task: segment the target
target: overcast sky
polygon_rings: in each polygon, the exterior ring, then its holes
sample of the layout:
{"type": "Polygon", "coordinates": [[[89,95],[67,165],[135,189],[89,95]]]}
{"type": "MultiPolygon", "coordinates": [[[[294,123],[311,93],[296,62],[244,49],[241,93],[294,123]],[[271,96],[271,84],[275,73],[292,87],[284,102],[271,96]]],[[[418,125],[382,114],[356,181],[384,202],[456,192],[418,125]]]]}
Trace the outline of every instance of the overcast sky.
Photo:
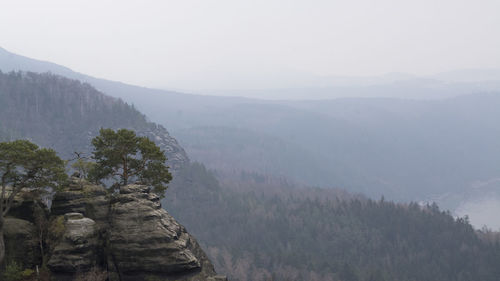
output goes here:
{"type": "Polygon", "coordinates": [[[185,89],[216,88],[253,88],[280,87],[299,80],[319,76],[367,76],[395,72],[404,72],[422,75],[463,68],[500,68],[500,0],[342,0],[264,0],[198,0],[154,1],[60,0],[2,1],[0,8],[0,46],[15,53],[60,64],[89,75],[152,87],[185,89]]]}

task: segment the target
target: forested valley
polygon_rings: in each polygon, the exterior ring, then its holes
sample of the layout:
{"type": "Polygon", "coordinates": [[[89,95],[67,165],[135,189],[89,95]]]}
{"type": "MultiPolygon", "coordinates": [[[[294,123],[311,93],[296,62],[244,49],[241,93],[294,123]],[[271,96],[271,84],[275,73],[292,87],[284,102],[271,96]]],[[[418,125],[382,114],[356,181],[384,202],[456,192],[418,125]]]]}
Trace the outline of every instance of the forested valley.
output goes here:
{"type": "Polygon", "coordinates": [[[230,280],[388,280],[455,280],[497,280],[500,275],[500,250],[498,234],[487,229],[478,230],[473,228],[467,218],[457,218],[433,205],[410,203],[396,203],[383,198],[371,199],[361,194],[354,194],[344,190],[307,187],[278,176],[274,177],[253,172],[224,173],[209,170],[202,164],[190,162],[182,149],[172,137],[160,126],[148,121],[140,112],[120,100],[107,97],[87,84],[54,75],[18,72],[0,75],[1,138],[5,140],[24,138],[54,148],[64,157],[71,157],[74,151],[88,151],[88,140],[102,127],[126,128],[140,130],[162,146],[171,161],[174,178],[163,201],[163,207],[179,220],[200,242],[219,272],[227,274],[230,280]]]}
{"type": "Polygon", "coordinates": [[[193,234],[199,238],[219,271],[224,272],[233,280],[344,280],[348,281],[417,280],[497,280],[500,275],[500,235],[487,229],[475,230],[465,218],[454,218],[449,212],[441,210],[437,205],[399,204],[381,199],[373,200],[360,195],[353,195],[341,190],[297,187],[282,180],[271,179],[255,174],[243,174],[219,183],[213,174],[200,164],[192,163],[177,175],[164,201],[166,209],[186,225],[193,234]]]}

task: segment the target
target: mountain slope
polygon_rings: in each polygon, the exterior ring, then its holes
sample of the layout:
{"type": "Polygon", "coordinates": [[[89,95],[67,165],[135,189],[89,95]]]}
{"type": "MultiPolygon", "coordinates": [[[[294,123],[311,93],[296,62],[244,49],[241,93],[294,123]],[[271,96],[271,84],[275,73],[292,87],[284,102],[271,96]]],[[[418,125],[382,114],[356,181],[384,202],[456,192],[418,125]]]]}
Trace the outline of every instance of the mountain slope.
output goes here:
{"type": "MultiPolygon", "coordinates": [[[[418,100],[379,98],[367,99],[358,98],[314,101],[266,101],[250,99],[193,95],[145,88],[95,78],[70,71],[66,68],[54,64],[33,60],[0,50],[0,69],[25,68],[58,73],[88,82],[107,94],[121,98],[134,105],[154,121],[167,127],[187,151],[192,159],[203,162],[208,168],[227,173],[253,172],[276,175],[301,183],[326,187],[340,187],[377,198],[381,195],[397,200],[435,201],[446,208],[454,210],[471,201],[486,198],[500,198],[500,186],[497,180],[500,176],[500,143],[495,141],[500,135],[496,122],[500,119],[498,94],[477,92],[500,88],[490,87],[488,83],[473,87],[462,84],[439,83],[432,88],[432,81],[427,81],[432,89],[453,95],[468,94],[474,95],[441,100],[418,100]],[[474,187],[483,182],[492,183],[480,189],[474,187]],[[263,142],[276,145],[259,145],[263,142]]],[[[407,81],[394,89],[404,94],[408,89],[425,94],[429,89],[407,81]]],[[[367,86],[362,91],[378,90],[367,86]]]]}
{"type": "Polygon", "coordinates": [[[246,281],[287,280],[399,281],[421,280],[438,281],[497,280],[499,275],[500,245],[493,239],[489,242],[482,240],[481,236],[493,236],[493,233],[476,232],[465,218],[454,219],[449,213],[440,211],[437,206],[420,206],[416,204],[397,204],[383,200],[376,201],[368,200],[362,196],[354,196],[338,190],[330,189],[299,188],[284,182],[273,182],[254,174],[242,174],[239,179],[227,180],[219,184],[215,177],[201,165],[196,163],[188,165],[174,179],[171,191],[164,201],[166,208],[189,228],[199,239],[219,272],[227,274],[230,280],[246,281]],[[177,185],[189,185],[190,189],[176,189],[177,185]],[[194,207],[185,209],[186,204],[194,207]]]}
{"type": "MultiPolygon", "coordinates": [[[[241,173],[238,178],[223,177],[222,186],[212,173],[199,164],[189,163],[186,156],[178,163],[179,168],[167,193],[164,207],[178,218],[205,248],[221,273],[229,273],[231,280],[363,280],[441,280],[476,280],[493,281],[498,276],[499,246],[481,239],[465,219],[455,219],[449,214],[441,212],[434,207],[420,207],[415,204],[401,205],[383,201],[376,202],[341,191],[297,187],[283,179],[278,181],[251,173],[241,173]]],[[[30,138],[41,145],[53,147],[64,155],[71,156],[74,149],[81,151],[86,149],[85,145],[100,126],[121,127],[143,131],[155,140],[165,142],[164,148],[178,149],[177,154],[185,155],[175,142],[156,133],[166,133],[164,128],[148,122],[137,110],[118,100],[105,96],[86,84],[51,74],[19,73],[0,73],[0,119],[5,138],[30,138]]],[[[175,154],[168,154],[171,159],[176,159],[175,154]]]]}
{"type": "Polygon", "coordinates": [[[167,154],[169,165],[178,170],[188,159],[185,152],[163,127],[147,121],[145,116],[132,107],[120,100],[102,94],[88,84],[54,75],[18,72],[5,74],[0,72],[0,129],[3,139],[28,138],[41,146],[54,148],[65,159],[70,159],[74,157],[74,152],[90,153],[90,140],[97,135],[100,128],[125,128],[135,130],[140,135],[147,136],[158,144],[167,154]]]}

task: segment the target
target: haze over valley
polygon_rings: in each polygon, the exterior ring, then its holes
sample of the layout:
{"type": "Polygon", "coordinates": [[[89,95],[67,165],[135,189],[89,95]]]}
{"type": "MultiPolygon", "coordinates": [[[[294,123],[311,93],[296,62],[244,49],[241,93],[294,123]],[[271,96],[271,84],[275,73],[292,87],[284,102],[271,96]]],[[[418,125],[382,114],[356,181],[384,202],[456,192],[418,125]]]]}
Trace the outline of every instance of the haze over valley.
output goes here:
{"type": "MultiPolygon", "coordinates": [[[[34,214],[26,215],[20,206],[39,204],[37,200],[5,199],[6,204],[16,201],[5,231],[5,264],[0,254],[0,269],[19,273],[42,265],[52,279],[63,275],[69,281],[98,269],[111,280],[173,280],[180,276],[189,280],[314,280],[346,281],[437,280],[441,281],[498,280],[500,256],[500,77],[499,1],[482,0],[477,3],[458,1],[406,1],[384,0],[377,4],[363,0],[342,3],[337,1],[200,1],[122,1],[74,1],[51,0],[46,4],[24,1],[9,4],[0,13],[0,31],[4,37],[0,44],[0,142],[7,145],[22,139],[53,150],[64,160],[85,160],[89,168],[97,163],[95,141],[105,127],[114,130],[126,129],[155,143],[173,177],[167,190],[156,197],[140,184],[151,182],[144,175],[135,182],[107,187],[73,166],[65,188],[47,195],[44,226],[34,214]],[[51,266],[61,253],[56,250],[71,219],[95,220],[102,249],[95,253],[88,266],[51,266]],[[101,208],[131,210],[120,204],[131,198],[142,212],[131,227],[143,231],[142,222],[153,218],[163,231],[125,238],[137,239],[138,247],[114,246],[110,240],[121,226],[113,223],[118,212],[99,216],[101,208]],[[17,251],[14,246],[29,238],[37,239],[41,250],[17,251]],[[37,237],[11,231],[18,223],[41,229],[37,237]],[[177,245],[174,255],[154,243],[156,234],[177,245]],[[133,266],[128,269],[110,255],[132,252],[133,266]],[[156,256],[140,259],[145,246],[156,256]],[[80,197],[87,199],[83,209],[80,197]]],[[[0,280],[29,280],[7,276],[0,271],[0,280]]],[[[1,204],[0,219],[10,210],[1,204]]]]}
{"type": "MultiPolygon", "coordinates": [[[[395,200],[425,202],[436,202],[459,215],[469,215],[476,227],[488,226],[497,229],[500,225],[493,219],[486,225],[487,217],[494,217],[496,207],[482,208],[482,201],[490,206],[498,200],[500,191],[498,182],[500,167],[500,144],[497,140],[500,133],[496,120],[500,120],[500,95],[499,80],[480,80],[466,82],[477,87],[469,89],[460,86],[459,82],[441,82],[442,87],[433,98],[408,98],[381,97],[369,98],[345,98],[322,100],[269,100],[189,94],[145,88],[94,78],[51,63],[33,60],[4,51],[0,55],[2,71],[20,70],[56,73],[91,83],[104,92],[133,104],[152,120],[167,127],[186,150],[192,159],[203,163],[209,168],[224,173],[235,174],[249,172],[277,178],[285,178],[302,185],[341,188],[354,192],[360,192],[375,198],[382,196],[395,200]],[[491,87],[484,91],[481,87],[491,87]]],[[[495,72],[475,70],[470,77],[497,79],[495,72]]],[[[377,95],[380,86],[363,86],[367,92],[377,95]]],[[[452,76],[458,81],[461,71],[452,76]]],[[[355,86],[344,86],[352,90],[359,86],[355,86]]],[[[418,82],[412,89],[418,88],[418,82]]]]}

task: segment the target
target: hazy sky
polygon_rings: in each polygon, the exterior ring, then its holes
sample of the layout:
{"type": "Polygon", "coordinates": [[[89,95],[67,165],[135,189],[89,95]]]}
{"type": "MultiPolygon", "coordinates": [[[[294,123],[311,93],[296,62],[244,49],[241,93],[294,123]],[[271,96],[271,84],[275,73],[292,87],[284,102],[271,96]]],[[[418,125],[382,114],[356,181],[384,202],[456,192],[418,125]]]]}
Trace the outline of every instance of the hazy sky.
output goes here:
{"type": "Polygon", "coordinates": [[[345,0],[341,1],[329,0],[264,0],[192,0],[160,1],[52,0],[14,1],[2,0],[0,8],[0,46],[10,51],[30,57],[51,61],[94,76],[148,86],[185,89],[214,88],[259,88],[284,86],[297,80],[332,75],[378,75],[390,72],[407,72],[421,75],[462,68],[500,68],[500,0],[345,0]]]}

